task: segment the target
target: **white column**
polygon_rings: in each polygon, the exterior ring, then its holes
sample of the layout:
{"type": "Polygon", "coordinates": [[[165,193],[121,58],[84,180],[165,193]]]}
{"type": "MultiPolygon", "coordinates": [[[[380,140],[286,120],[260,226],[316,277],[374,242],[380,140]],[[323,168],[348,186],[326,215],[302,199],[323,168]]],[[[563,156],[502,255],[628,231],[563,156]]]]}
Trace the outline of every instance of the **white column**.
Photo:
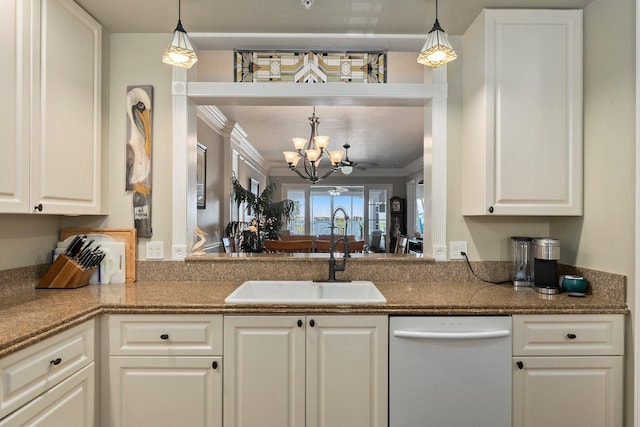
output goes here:
{"type": "MultiPolygon", "coordinates": [[[[431,167],[431,193],[430,214],[433,218],[432,229],[430,233],[431,239],[432,255],[436,260],[443,261],[447,259],[446,229],[447,211],[447,128],[447,65],[432,70],[433,82],[436,87],[432,101],[431,116],[432,139],[431,152],[427,153],[429,144],[425,144],[425,186],[428,167],[431,167]],[[426,164],[431,157],[431,165],[426,164]]],[[[429,123],[425,123],[425,139],[427,138],[426,131],[429,123]]],[[[425,108],[425,119],[427,114],[425,108]]]]}
{"type": "Polygon", "coordinates": [[[172,172],[172,191],[173,195],[172,212],[172,246],[171,259],[176,260],[182,260],[188,255],[187,251],[191,248],[195,240],[193,231],[197,223],[196,200],[196,171],[197,155],[196,151],[197,137],[197,114],[195,105],[187,96],[187,70],[178,67],[174,67],[172,87],[173,107],[173,154],[172,172]]]}

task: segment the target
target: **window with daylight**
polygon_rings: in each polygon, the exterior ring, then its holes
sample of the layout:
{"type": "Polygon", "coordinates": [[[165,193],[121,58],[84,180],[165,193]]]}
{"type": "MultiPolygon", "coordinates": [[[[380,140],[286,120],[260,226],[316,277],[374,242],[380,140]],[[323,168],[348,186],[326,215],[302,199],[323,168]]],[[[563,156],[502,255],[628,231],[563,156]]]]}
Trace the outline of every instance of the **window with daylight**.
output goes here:
{"type": "Polygon", "coordinates": [[[370,250],[384,252],[387,229],[387,201],[391,190],[388,185],[372,186],[367,185],[353,186],[332,186],[283,184],[285,197],[296,202],[298,206],[297,216],[289,223],[287,227],[291,235],[327,235],[331,233],[331,214],[338,208],[344,209],[351,218],[348,222],[344,220],[344,215],[340,211],[336,216],[336,235],[348,234],[356,240],[365,240],[370,250]]]}

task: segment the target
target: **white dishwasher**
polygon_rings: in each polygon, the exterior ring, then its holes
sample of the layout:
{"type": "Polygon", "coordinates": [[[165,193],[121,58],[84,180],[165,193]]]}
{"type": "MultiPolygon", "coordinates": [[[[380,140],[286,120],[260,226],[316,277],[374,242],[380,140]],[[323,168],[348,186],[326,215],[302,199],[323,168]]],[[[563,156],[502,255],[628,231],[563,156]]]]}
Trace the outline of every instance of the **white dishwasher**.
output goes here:
{"type": "Polygon", "coordinates": [[[444,316],[440,317],[420,316],[391,316],[389,331],[389,427],[511,427],[512,353],[512,324],[510,316],[444,316]]]}

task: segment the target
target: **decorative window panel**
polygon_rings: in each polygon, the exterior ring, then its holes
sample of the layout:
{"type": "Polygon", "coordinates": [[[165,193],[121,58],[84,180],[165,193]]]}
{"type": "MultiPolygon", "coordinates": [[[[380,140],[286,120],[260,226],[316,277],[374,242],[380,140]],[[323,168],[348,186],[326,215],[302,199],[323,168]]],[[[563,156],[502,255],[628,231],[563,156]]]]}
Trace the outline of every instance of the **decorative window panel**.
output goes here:
{"type": "Polygon", "coordinates": [[[333,82],[386,83],[386,52],[349,52],[345,53],[325,52],[235,51],[235,82],[269,82],[324,83],[333,82]]]}

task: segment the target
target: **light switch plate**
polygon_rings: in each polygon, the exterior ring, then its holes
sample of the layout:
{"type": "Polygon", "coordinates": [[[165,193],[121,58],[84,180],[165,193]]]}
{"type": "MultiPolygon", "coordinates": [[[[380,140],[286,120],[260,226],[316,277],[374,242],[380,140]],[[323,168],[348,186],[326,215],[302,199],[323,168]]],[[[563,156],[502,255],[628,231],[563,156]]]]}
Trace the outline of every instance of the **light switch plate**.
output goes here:
{"type": "Polygon", "coordinates": [[[146,243],[146,259],[149,260],[154,259],[158,260],[164,259],[164,241],[150,241],[146,243]]]}

